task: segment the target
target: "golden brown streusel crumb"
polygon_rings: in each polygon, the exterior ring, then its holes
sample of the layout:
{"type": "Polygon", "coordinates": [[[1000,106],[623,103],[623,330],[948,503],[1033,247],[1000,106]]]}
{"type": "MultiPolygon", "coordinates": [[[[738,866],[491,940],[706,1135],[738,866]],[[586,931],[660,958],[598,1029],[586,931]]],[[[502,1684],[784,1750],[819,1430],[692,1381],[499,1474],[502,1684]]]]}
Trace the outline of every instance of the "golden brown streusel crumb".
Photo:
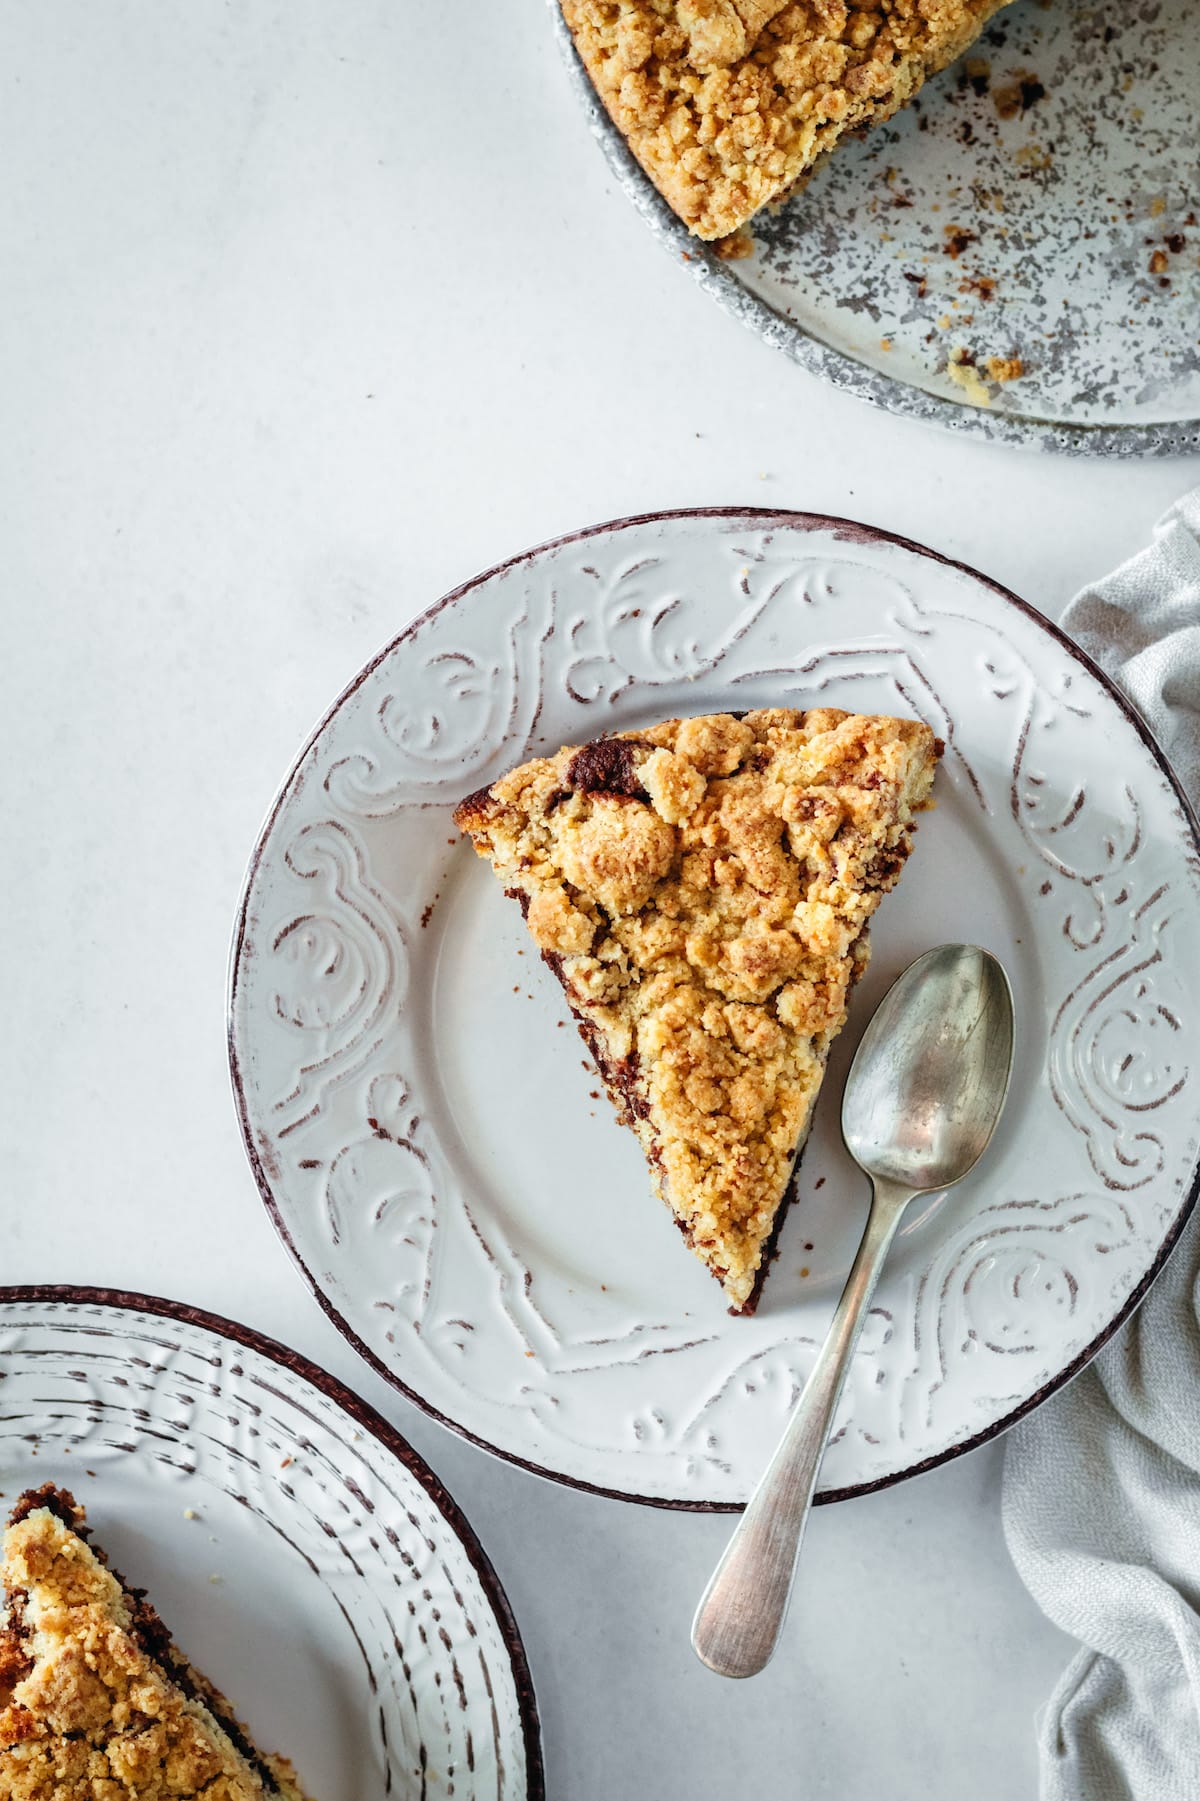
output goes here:
{"type": "Polygon", "coordinates": [[[1024,373],[1024,364],[1022,359],[1016,355],[1002,356],[990,355],[985,360],[985,367],[989,379],[995,383],[1004,384],[1021,378],[1024,373]]]}
{"type": "Polygon", "coordinates": [[[747,259],[753,255],[755,246],[752,234],[747,230],[740,230],[716,241],[714,245],[715,253],[721,261],[734,261],[747,259]]]}
{"type": "Polygon", "coordinates": [[[694,235],[711,241],[734,235],[762,206],[785,196],[846,131],[888,117],[915,95],[927,78],[965,51],[1003,0],[780,0],[560,0],[565,20],[600,98],[647,174],[694,235]]]}
{"type": "Polygon", "coordinates": [[[848,991],[867,960],[865,927],[881,898],[895,883],[910,846],[913,815],[927,805],[938,749],[930,728],[911,720],[777,709],[670,721],[524,764],[460,805],[454,817],[525,910],[529,930],[565,989],[620,1115],[642,1141],[657,1189],[737,1310],[751,1302],[833,1039],[845,1020],[848,991]]]}
{"type": "Polygon", "coordinates": [[[945,372],[963,391],[970,404],[986,408],[992,405],[991,392],[979,372],[975,355],[966,346],[960,346],[951,352],[945,372]]]}
{"type": "Polygon", "coordinates": [[[4,1691],[0,1698],[0,1801],[184,1801],[203,1795],[205,1801],[305,1801],[290,1765],[282,1758],[260,1758],[271,1779],[269,1786],[210,1710],[210,1702],[236,1733],[243,1733],[225,1699],[174,1652],[194,1694],[187,1693],[161,1660],[141,1642],[135,1608],[161,1626],[143,1603],[130,1596],[81,1535],[85,1514],[64,1491],[41,1491],[26,1498],[38,1504],[23,1512],[20,1502],[4,1536],[0,1572],[9,1602],[9,1653],[4,1662],[4,1691]]]}

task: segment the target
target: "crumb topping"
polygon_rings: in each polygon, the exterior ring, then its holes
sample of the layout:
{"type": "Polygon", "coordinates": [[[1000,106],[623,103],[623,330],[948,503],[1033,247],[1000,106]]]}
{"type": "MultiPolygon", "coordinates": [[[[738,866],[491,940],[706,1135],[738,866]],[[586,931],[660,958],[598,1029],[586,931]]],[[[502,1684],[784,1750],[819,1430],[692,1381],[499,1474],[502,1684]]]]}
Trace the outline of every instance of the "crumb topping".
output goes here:
{"type": "Polygon", "coordinates": [[[561,0],[562,10],[584,64],[608,112],[655,185],[694,234],[707,240],[733,238],[758,209],[795,187],[846,130],[889,116],[917,92],[925,79],[962,54],[1003,0],[751,0],[561,0]]]}
{"type": "Polygon", "coordinates": [[[1024,364],[1022,359],[1015,355],[989,355],[985,360],[985,366],[989,379],[996,383],[1003,384],[1020,379],[1024,373],[1024,364]]]}
{"type": "Polygon", "coordinates": [[[525,909],[529,930],[566,990],[622,1116],[643,1140],[657,1187],[736,1308],[749,1302],[822,1075],[829,1044],[845,1021],[848,990],[866,962],[865,928],[883,894],[894,885],[910,846],[913,815],[926,805],[938,751],[931,731],[917,721],[781,709],[675,720],[524,764],[460,806],[454,817],[525,909]]]}
{"type": "Polygon", "coordinates": [[[227,1702],[195,1672],[189,1695],[143,1642],[138,1616],[144,1614],[167,1640],[160,1622],[136,1591],[127,1591],[85,1540],[84,1513],[65,1492],[39,1490],[18,1504],[4,1538],[0,1567],[10,1612],[0,1662],[0,1801],[182,1801],[203,1795],[206,1801],[304,1801],[290,1766],[284,1759],[261,1759],[271,1785],[241,1752],[199,1695],[205,1694],[233,1720],[227,1702]]]}

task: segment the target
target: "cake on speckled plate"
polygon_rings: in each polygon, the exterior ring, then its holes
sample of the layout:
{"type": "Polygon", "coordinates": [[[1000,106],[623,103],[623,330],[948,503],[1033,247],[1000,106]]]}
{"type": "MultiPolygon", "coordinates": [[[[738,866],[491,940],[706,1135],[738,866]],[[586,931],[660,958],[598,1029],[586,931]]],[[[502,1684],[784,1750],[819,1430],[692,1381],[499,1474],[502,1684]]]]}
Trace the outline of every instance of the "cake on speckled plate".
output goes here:
{"type": "Polygon", "coordinates": [[[647,175],[696,237],[724,241],[731,255],[751,247],[736,236],[757,211],[802,185],[816,164],[846,133],[886,119],[917,94],[926,79],[963,54],[1004,0],[788,0],[560,0],[564,19],[599,97],[647,175]]]}
{"type": "Polygon", "coordinates": [[[524,911],[529,931],[560,981],[621,1120],[635,1131],[648,1158],[652,1179],[692,1249],[720,1282],[733,1312],[752,1312],[758,1299],[831,1045],[846,1019],[848,993],[867,962],[867,921],[898,878],[911,846],[915,815],[928,805],[940,744],[924,723],[826,710],[778,710],[671,720],[528,762],[461,802],[454,817],[524,911]]]}

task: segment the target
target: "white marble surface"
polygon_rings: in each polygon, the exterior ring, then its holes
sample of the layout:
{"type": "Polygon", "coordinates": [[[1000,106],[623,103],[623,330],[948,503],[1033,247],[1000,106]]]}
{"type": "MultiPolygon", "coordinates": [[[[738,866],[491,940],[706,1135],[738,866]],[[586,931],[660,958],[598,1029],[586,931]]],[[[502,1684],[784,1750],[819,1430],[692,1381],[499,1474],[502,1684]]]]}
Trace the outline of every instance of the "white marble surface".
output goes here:
{"type": "Polygon", "coordinates": [[[1013,1801],[1033,1794],[1032,1715],[1070,1648],[1037,1614],[1009,1567],[999,1529],[997,1446],[892,1492],[817,1514],[785,1649],[755,1684],[723,1685],[692,1661],[686,1626],[727,1524],[608,1503],[543,1484],[455,1440],[372,1377],[328,1325],[277,1245],[243,1159],[229,1096],[222,1031],[226,949],[243,864],[275,785],[319,710],[374,649],[448,586],[518,548],[584,522],[655,507],[739,500],[849,513],[967,559],[1054,614],[1077,584],[1138,547],[1159,510],[1200,473],[1200,463],[1075,464],[950,438],[878,415],[822,389],[717,312],[617,197],[572,105],[540,0],[420,7],[397,0],[0,1],[0,381],[5,653],[1,663],[9,1012],[2,1053],[5,1279],[110,1283],[175,1295],[252,1322],[323,1361],[384,1409],[448,1482],[488,1546],[521,1620],[542,1704],[550,1796],[571,1801],[740,1795],[1013,1801]]]}

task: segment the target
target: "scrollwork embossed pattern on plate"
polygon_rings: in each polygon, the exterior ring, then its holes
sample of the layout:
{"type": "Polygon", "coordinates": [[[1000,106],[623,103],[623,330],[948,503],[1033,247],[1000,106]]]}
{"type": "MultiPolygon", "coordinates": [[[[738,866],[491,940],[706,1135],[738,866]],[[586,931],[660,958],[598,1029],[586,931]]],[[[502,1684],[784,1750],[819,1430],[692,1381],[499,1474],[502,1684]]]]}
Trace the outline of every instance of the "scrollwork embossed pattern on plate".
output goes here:
{"type": "Polygon", "coordinates": [[[382,1421],[320,1370],[257,1335],[173,1303],[80,1290],[0,1290],[0,1464],[6,1494],[51,1479],[72,1488],[114,1560],[147,1586],[187,1650],[229,1692],[263,1742],[290,1754],[311,1790],[335,1801],[385,1794],[403,1801],[435,1793],[472,1801],[539,1801],[543,1791],[535,1705],[519,1639],[500,1588],[468,1528],[431,1473],[382,1421]]]}
{"type": "Polygon", "coordinates": [[[522,943],[449,821],[453,801],[530,753],[668,715],[724,707],[828,705],[920,715],[946,743],[937,808],[875,928],[876,954],[846,1040],[900,964],[940,937],[979,938],[1010,965],[1020,1008],[1017,1085],[1007,1124],[978,1176],[901,1239],[826,1462],[824,1499],[892,1480],[984,1439],[1067,1377],[1131,1307],[1179,1229],[1196,1185],[1200,978],[1186,947],[1200,900],[1200,869],[1190,816],[1151,740],[1096,670],[1029,608],[965,568],[851,523],[750,510],[668,515],[600,527],[515,559],[446,598],[372,663],[331,710],[290,776],[256,850],[239,920],[231,991],[230,1048],[242,1125],[261,1189],[285,1241],[341,1327],[386,1376],[455,1428],[540,1471],[609,1492],[682,1506],[734,1506],[753,1484],[830,1313],[862,1201],[825,1101],[760,1317],[732,1322],[671,1246],[618,1139],[556,1054],[554,994],[516,961],[522,943]],[[614,1247],[645,1232],[646,1270],[614,1247]]]}

